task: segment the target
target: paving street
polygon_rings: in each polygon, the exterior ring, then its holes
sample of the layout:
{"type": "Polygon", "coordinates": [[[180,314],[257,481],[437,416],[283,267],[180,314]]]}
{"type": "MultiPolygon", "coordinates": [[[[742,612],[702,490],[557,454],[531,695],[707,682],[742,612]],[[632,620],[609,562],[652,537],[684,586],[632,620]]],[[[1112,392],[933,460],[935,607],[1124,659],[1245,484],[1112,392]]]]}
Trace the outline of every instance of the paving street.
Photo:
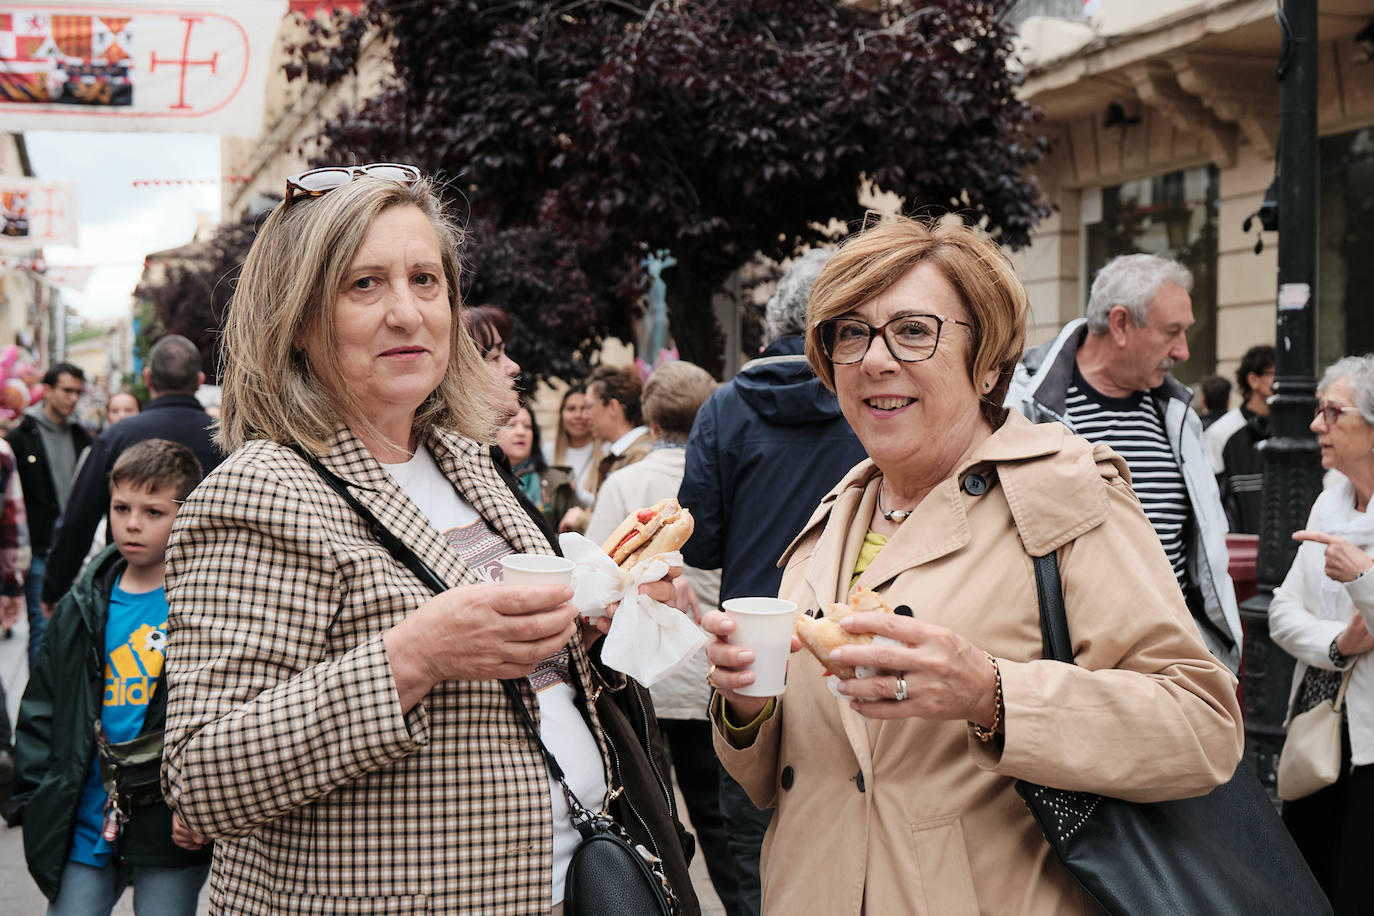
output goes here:
{"type": "MultiPolygon", "coordinates": [[[[0,916],[42,916],[46,902],[29,875],[24,862],[21,830],[5,828],[0,822],[0,916]]],[[[27,624],[22,621],[9,640],[0,640],[0,677],[4,684],[11,722],[15,721],[27,672],[26,654],[27,624]]],[[[691,865],[692,878],[702,905],[703,916],[724,916],[725,912],[709,883],[702,855],[697,855],[691,865]]],[[[113,912],[119,916],[133,916],[132,894],[126,893],[113,912]]],[[[199,914],[208,914],[208,890],[202,894],[199,914]]],[[[677,804],[681,810],[684,804],[679,793],[677,804]]]]}

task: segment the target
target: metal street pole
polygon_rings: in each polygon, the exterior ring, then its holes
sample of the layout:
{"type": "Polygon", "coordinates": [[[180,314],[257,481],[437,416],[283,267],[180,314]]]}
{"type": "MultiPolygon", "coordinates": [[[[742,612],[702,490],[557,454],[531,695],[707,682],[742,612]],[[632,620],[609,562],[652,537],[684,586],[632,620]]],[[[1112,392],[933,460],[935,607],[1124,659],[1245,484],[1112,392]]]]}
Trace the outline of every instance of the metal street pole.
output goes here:
{"type": "Polygon", "coordinates": [[[1318,190],[1317,119],[1317,0],[1286,0],[1276,15],[1284,36],[1279,66],[1280,100],[1278,223],[1279,227],[1275,397],[1271,404],[1272,437],[1259,445],[1263,479],[1262,514],[1257,561],[1258,593],[1240,608],[1248,630],[1244,652],[1244,708],[1246,723],[1246,757],[1267,787],[1274,787],[1294,662],[1269,639],[1267,611],[1274,588],[1282,582],[1297,551],[1290,534],[1303,526],[1321,485],[1320,452],[1308,427],[1315,408],[1315,337],[1314,328],[1318,190]]]}

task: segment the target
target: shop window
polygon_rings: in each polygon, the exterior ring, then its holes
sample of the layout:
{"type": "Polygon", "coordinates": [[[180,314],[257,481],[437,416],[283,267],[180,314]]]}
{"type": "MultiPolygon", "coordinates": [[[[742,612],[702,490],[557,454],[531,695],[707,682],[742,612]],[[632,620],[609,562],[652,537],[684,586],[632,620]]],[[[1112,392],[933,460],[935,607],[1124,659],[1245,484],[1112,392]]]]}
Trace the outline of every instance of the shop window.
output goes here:
{"type": "Polygon", "coordinates": [[[1082,287],[1085,307],[1093,278],[1101,267],[1117,255],[1136,253],[1153,254],[1177,260],[1190,269],[1194,278],[1192,300],[1195,322],[1188,335],[1190,359],[1173,367],[1173,375],[1190,386],[1214,370],[1216,359],[1216,287],[1218,170],[1211,166],[1173,172],[1102,188],[1100,220],[1085,225],[1086,251],[1086,275],[1082,287]]]}
{"type": "Polygon", "coordinates": [[[1374,246],[1374,126],[1320,140],[1320,175],[1319,246],[1317,268],[1317,311],[1318,363],[1323,368],[1345,355],[1374,352],[1374,266],[1370,265],[1374,246]]]}

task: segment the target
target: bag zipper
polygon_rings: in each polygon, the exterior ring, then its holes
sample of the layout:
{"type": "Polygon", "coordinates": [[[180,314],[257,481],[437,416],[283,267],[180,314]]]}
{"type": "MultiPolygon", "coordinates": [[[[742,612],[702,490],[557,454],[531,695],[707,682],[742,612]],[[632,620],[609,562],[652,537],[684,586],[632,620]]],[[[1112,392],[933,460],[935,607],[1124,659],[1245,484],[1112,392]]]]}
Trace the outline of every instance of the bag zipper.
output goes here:
{"type": "MultiPolygon", "coordinates": [[[[663,858],[659,850],[653,833],[649,826],[635,806],[630,793],[624,791],[623,796],[629,808],[639,822],[653,849],[654,854],[661,860],[663,858]]],[[[611,753],[613,765],[618,782],[624,787],[624,779],[615,743],[610,734],[603,731],[607,746],[611,753]]]]}

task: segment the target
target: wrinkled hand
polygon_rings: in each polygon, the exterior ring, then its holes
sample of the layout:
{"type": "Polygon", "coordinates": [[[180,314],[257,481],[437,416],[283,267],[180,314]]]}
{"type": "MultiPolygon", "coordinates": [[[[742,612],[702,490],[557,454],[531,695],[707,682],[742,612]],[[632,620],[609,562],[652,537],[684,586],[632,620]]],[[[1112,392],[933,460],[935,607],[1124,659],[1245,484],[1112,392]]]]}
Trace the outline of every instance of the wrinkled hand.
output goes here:
{"type": "MultiPolygon", "coordinates": [[[[661,603],[676,607],[677,584],[682,574],[682,566],[671,566],[663,579],[639,585],[639,594],[645,595],[661,603]]],[[[611,621],[619,605],[606,606],[603,616],[588,622],[585,618],[582,622],[582,634],[585,647],[589,649],[602,636],[609,632],[611,621]]]]}
{"type": "MultiPolygon", "coordinates": [[[[736,624],[723,611],[713,610],[702,616],[701,625],[710,636],[705,648],[712,669],[709,679],[727,706],[731,721],[740,725],[753,721],[768,703],[770,698],[739,695],[736,691],[755,682],[755,675],[749,667],[755,659],[754,651],[729,644],[729,638],[736,628],[736,624]]],[[[797,652],[801,647],[801,641],[793,634],[789,652],[797,652]]]]}
{"type": "Polygon", "coordinates": [[[1374,636],[1369,631],[1363,620],[1362,616],[1357,612],[1352,617],[1346,627],[1337,638],[1336,643],[1338,652],[1347,657],[1364,654],[1374,648],[1374,636]]]}
{"type": "Polygon", "coordinates": [[[576,609],[569,602],[573,590],[565,585],[531,585],[509,586],[489,583],[452,588],[431,598],[385,634],[384,640],[404,710],[408,709],[436,684],[446,680],[484,680],[523,677],[532,672],[541,660],[557,653],[576,632],[576,609]]]}
{"type": "Polygon", "coordinates": [[[1346,538],[1317,531],[1304,529],[1297,531],[1292,535],[1293,539],[1301,542],[1310,541],[1325,544],[1325,574],[1333,580],[1344,583],[1350,582],[1374,566],[1374,560],[1346,538]]]}
{"type": "Polygon", "coordinates": [[[852,708],[867,717],[877,719],[913,717],[940,720],[968,720],[990,728],[996,717],[996,673],[983,651],[954,631],[909,617],[875,612],[860,612],[842,620],[840,625],[849,632],[887,636],[903,645],[847,645],[832,651],[832,659],[848,665],[870,666],[898,673],[840,681],[840,694],[857,699],[852,708]],[[905,677],[909,699],[895,702],[898,677],[905,677]]]}
{"type": "Polygon", "coordinates": [[[187,827],[177,814],[173,813],[172,818],[172,838],[174,843],[181,848],[192,851],[199,849],[209,842],[209,838],[194,831],[187,827]]]}
{"type": "Polygon", "coordinates": [[[10,629],[17,625],[23,614],[25,600],[23,595],[0,597],[0,628],[10,629]]]}

